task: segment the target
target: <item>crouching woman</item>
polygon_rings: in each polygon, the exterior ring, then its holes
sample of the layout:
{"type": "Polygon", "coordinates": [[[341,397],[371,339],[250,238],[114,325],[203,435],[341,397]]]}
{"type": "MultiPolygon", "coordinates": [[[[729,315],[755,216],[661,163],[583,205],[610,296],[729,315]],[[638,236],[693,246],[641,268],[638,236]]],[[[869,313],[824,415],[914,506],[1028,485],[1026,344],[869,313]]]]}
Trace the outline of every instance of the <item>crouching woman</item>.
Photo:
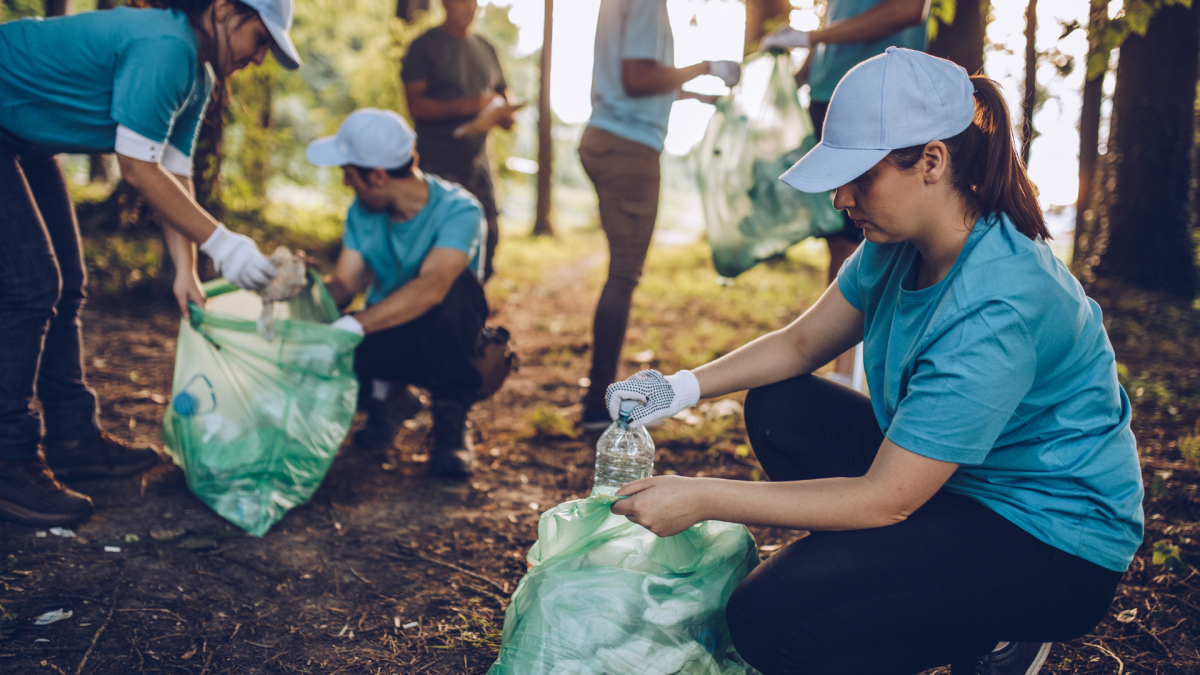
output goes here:
{"type": "Polygon", "coordinates": [[[834,202],[864,230],[866,238],[819,301],[795,322],[705,366],[666,377],[649,370],[609,388],[610,411],[626,398],[645,403],[631,416],[634,424],[668,416],[705,398],[748,389],[745,411],[748,436],[770,483],[658,475],[626,485],[612,510],[666,537],[707,518],[811,532],[771,557],[739,586],[726,609],[730,630],[740,655],[764,673],[904,675],[951,663],[955,673],[1032,675],[1040,669],[1051,643],[1081,637],[1105,616],[1118,582],[1143,537],[1142,487],[1127,398],[1117,381],[1114,356],[1097,306],[1050,250],[1035,192],[1014,150],[1003,98],[991,81],[919,52],[893,48],[848,72],[831,99],[823,140],[782,178],[806,193],[836,189],[834,202]],[[810,373],[862,339],[870,398],[810,373]]]}

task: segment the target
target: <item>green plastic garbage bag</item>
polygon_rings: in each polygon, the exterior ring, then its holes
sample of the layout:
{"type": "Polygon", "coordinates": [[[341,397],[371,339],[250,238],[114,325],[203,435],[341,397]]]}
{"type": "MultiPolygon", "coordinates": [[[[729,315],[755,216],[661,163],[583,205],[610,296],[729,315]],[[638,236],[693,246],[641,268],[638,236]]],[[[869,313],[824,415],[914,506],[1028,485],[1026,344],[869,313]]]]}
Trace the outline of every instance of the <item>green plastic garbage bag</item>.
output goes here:
{"type": "Polygon", "coordinates": [[[702,522],[677,535],[663,539],[611,511],[611,498],[595,497],[566,502],[541,515],[537,540],[526,558],[532,567],[520,582],[507,609],[499,656],[488,675],[665,675],[674,673],[716,675],[756,673],[737,656],[729,638],[724,611],[732,591],[759,561],[753,538],[744,526],[714,521],[702,522]]]}
{"type": "Polygon", "coordinates": [[[358,383],[353,370],[354,350],[362,337],[326,325],[340,314],[318,277],[310,271],[310,282],[295,299],[273,305],[275,338],[268,342],[257,333],[256,322],[262,314],[262,300],[221,280],[204,285],[209,299],[204,309],[191,306],[191,318],[181,321],[171,402],[163,419],[163,441],[169,454],[183,468],[190,490],[219,514],[255,536],[261,536],[290,509],[307,501],[319,486],[349,430],[356,407],[358,383]]]}
{"type": "Polygon", "coordinates": [[[800,106],[787,55],[760,54],[744,63],[742,79],[729,96],[719,100],[697,152],[697,178],[716,271],[724,277],[735,277],[765,259],[783,253],[788,247],[811,236],[829,234],[843,228],[842,216],[834,209],[828,193],[804,194],[779,181],[779,177],[815,145],[810,115],[800,106]]]}

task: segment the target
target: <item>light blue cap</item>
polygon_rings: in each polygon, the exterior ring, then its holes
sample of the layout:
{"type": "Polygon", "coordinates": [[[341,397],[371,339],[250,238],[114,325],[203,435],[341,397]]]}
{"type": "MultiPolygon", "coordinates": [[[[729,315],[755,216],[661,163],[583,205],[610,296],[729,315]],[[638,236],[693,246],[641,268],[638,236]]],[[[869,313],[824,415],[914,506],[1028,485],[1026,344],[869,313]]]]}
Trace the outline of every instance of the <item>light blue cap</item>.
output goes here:
{"type": "Polygon", "coordinates": [[[275,58],[284,69],[293,70],[298,68],[302,62],[289,34],[294,18],[294,0],[242,0],[245,4],[256,10],[273,39],[272,52],[275,58]]]}
{"type": "Polygon", "coordinates": [[[822,140],[779,178],[799,191],[814,193],[829,191],[856,179],[894,150],[950,138],[967,129],[974,119],[974,88],[965,69],[949,61],[920,52],[892,46],[881,54],[858,64],[843,77],[833,93],[825,120],[822,140]]]}
{"type": "Polygon", "coordinates": [[[353,112],[341,124],[336,135],[315,140],[308,145],[306,155],[309,161],[319,166],[337,166],[352,165],[368,168],[395,169],[403,167],[412,160],[416,135],[403,117],[393,111],[374,108],[363,108],[353,112]]]}

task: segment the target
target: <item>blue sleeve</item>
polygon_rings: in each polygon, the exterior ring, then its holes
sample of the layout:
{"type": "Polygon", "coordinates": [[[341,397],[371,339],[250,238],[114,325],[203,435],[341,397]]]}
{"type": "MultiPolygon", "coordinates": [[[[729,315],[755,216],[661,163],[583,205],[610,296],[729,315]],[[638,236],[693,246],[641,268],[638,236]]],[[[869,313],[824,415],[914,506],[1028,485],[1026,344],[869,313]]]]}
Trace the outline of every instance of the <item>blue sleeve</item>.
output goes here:
{"type": "Polygon", "coordinates": [[[438,228],[432,247],[439,247],[457,249],[467,254],[469,258],[474,257],[481,244],[481,224],[484,218],[482,209],[474,199],[463,199],[455,203],[445,214],[438,228]]]}
{"type": "Polygon", "coordinates": [[[358,204],[356,199],[348,211],[346,219],[343,237],[343,248],[362,253],[362,245],[360,241],[359,230],[357,219],[357,214],[358,204]]]}
{"type": "Polygon", "coordinates": [[[862,257],[865,246],[860,244],[854,252],[843,264],[837,274],[837,280],[838,288],[849,303],[861,312],[865,313],[865,307],[862,296],[862,292],[858,280],[862,257]]]}
{"type": "Polygon", "coordinates": [[[917,356],[915,370],[886,434],[895,444],[917,454],[939,460],[970,465],[982,464],[1032,385],[1037,369],[1037,355],[1034,342],[1022,317],[1007,303],[990,302],[982,307],[963,312],[917,356]]]}
{"type": "Polygon", "coordinates": [[[205,63],[203,80],[198,79],[195,94],[189,101],[186,108],[176,117],[169,139],[170,144],[184,154],[190,157],[193,155],[194,145],[211,96],[214,85],[214,77],[210,66],[205,63]]]}
{"type": "Polygon", "coordinates": [[[151,140],[167,140],[174,120],[188,100],[197,72],[196,55],[190,46],[176,37],[161,36],[136,40],[118,54],[115,69],[111,113],[114,121],[151,140]]]}
{"type": "Polygon", "coordinates": [[[660,60],[660,53],[666,45],[660,44],[663,33],[661,23],[667,19],[664,0],[631,0],[627,3],[622,27],[620,59],[643,60],[660,60]]]}

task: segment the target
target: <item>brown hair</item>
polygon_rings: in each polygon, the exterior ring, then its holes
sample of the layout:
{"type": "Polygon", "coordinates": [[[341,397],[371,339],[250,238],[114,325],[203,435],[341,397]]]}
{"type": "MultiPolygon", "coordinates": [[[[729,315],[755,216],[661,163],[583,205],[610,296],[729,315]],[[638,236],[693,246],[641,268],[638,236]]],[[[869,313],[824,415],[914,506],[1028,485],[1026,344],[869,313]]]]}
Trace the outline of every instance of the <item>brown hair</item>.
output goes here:
{"type": "MultiPolygon", "coordinates": [[[[987,215],[997,212],[1007,213],[1018,231],[1031,239],[1051,239],[1037,199],[1037,191],[1027,174],[1025,165],[1016,152],[1013,134],[1005,102],[995,82],[983,76],[974,76],[975,118],[965,131],[943,141],[951,155],[950,174],[951,186],[965,196],[976,215],[987,215]]],[[[911,169],[922,156],[925,144],[893,150],[885,159],[895,167],[904,170],[911,169]]]]}
{"type": "MultiPolygon", "coordinates": [[[[176,9],[185,14],[189,23],[198,35],[199,59],[201,63],[215,61],[216,57],[215,51],[216,47],[215,41],[204,31],[202,15],[206,12],[212,11],[215,7],[216,0],[131,0],[129,4],[133,7],[163,9],[176,9]]],[[[229,0],[234,8],[234,15],[240,19],[238,26],[258,15],[258,11],[240,0],[229,0]]]]}

